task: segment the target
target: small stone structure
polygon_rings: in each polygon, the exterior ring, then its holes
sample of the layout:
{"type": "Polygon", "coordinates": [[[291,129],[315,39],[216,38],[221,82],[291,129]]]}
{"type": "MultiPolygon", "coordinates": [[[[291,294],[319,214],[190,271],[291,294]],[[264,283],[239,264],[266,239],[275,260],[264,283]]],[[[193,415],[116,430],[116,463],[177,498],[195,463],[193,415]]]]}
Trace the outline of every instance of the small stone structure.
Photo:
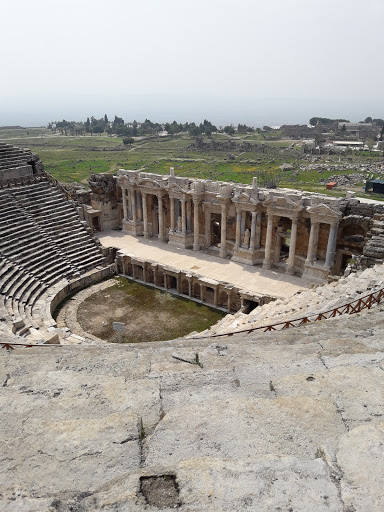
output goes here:
{"type": "Polygon", "coordinates": [[[43,165],[38,155],[31,152],[31,150],[19,148],[10,144],[0,143],[0,182],[11,179],[38,174],[44,171],[43,165]]]}

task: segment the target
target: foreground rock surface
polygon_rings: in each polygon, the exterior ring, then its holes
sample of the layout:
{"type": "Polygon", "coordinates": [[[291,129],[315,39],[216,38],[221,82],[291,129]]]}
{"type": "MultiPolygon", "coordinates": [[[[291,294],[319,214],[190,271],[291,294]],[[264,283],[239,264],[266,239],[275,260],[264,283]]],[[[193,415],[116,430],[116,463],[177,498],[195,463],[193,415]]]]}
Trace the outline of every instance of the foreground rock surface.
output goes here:
{"type": "Polygon", "coordinates": [[[287,331],[215,339],[183,340],[138,345],[70,346],[48,346],[0,353],[1,425],[0,509],[10,511],[150,511],[179,509],[185,511],[381,511],[384,507],[382,486],[384,462],[383,384],[384,370],[383,340],[384,308],[377,307],[371,310],[287,331]],[[176,360],[174,356],[193,361],[197,352],[203,367],[176,360]]]}

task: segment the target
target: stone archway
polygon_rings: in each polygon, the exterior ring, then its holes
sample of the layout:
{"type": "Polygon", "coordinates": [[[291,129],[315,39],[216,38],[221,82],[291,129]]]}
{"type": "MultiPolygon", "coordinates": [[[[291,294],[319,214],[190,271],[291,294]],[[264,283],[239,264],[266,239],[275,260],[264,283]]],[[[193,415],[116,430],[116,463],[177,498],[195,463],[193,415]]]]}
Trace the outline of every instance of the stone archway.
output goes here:
{"type": "Polygon", "coordinates": [[[342,275],[349,262],[353,257],[362,255],[366,240],[367,234],[370,228],[370,219],[366,217],[353,215],[342,219],[339,226],[337,241],[336,254],[334,272],[335,275],[342,275]]]}

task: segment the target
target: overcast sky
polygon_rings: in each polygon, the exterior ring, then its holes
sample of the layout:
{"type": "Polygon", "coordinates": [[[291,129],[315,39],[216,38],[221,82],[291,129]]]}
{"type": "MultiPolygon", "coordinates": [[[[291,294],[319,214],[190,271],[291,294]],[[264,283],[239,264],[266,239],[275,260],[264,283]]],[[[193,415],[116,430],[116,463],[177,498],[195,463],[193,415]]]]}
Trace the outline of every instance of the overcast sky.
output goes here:
{"type": "Polygon", "coordinates": [[[20,0],[3,3],[1,10],[0,125],[8,124],[37,125],[61,118],[81,120],[90,115],[123,115],[128,120],[149,118],[156,120],[200,121],[206,116],[215,123],[244,122],[255,124],[280,124],[284,122],[307,122],[312,115],[347,117],[357,121],[367,116],[384,117],[383,85],[384,17],[384,0],[230,0],[20,0]]]}

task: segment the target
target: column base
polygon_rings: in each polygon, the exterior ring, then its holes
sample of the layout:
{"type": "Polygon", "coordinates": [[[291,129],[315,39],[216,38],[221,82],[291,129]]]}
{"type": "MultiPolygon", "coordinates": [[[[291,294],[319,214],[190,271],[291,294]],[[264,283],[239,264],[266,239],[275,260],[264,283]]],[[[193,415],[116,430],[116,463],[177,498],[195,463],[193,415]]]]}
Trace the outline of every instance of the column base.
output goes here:
{"type": "Polygon", "coordinates": [[[144,232],[143,236],[144,234],[144,238],[148,239],[149,237],[149,233],[148,232],[144,232]]]}
{"type": "Polygon", "coordinates": [[[193,233],[189,233],[184,235],[180,232],[175,231],[177,232],[169,232],[169,245],[172,246],[183,248],[192,248],[194,244],[193,243],[193,233]]]}
{"type": "Polygon", "coordinates": [[[227,253],[226,249],[220,249],[219,256],[222,258],[226,258],[227,254],[227,253]]]}
{"type": "Polygon", "coordinates": [[[264,261],[262,267],[264,269],[269,269],[267,270],[271,269],[272,265],[272,262],[270,261],[264,261]]]}
{"type": "Polygon", "coordinates": [[[139,221],[135,222],[131,220],[123,220],[122,225],[122,229],[132,235],[137,236],[141,236],[143,233],[143,223],[139,221]]]}
{"type": "Polygon", "coordinates": [[[293,267],[288,267],[286,270],[286,274],[289,275],[294,275],[295,273],[295,268],[293,267]]]}
{"type": "Polygon", "coordinates": [[[198,244],[194,243],[193,246],[193,251],[199,251],[200,249],[200,244],[196,243],[198,244]]]}
{"type": "Polygon", "coordinates": [[[309,279],[313,281],[320,282],[320,283],[326,281],[328,277],[329,273],[329,268],[324,265],[317,265],[309,264],[305,263],[304,270],[302,276],[304,278],[309,279]]]}

